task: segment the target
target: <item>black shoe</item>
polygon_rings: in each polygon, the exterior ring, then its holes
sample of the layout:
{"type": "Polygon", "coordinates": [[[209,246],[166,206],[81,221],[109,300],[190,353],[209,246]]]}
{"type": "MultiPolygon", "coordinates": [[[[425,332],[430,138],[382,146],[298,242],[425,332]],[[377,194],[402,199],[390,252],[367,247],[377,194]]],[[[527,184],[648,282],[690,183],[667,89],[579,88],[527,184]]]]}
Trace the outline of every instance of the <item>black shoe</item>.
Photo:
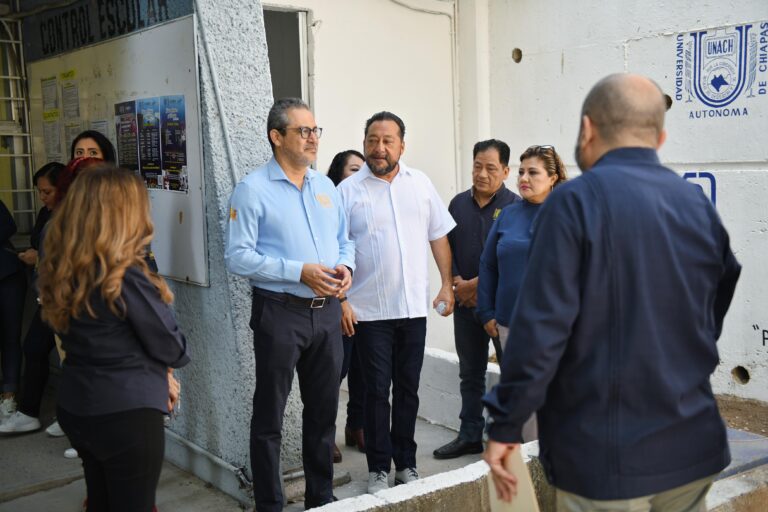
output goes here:
{"type": "Polygon", "coordinates": [[[324,500],[316,503],[308,502],[310,501],[305,501],[305,510],[309,510],[310,509],[319,507],[338,501],[338,499],[336,496],[332,496],[330,500],[324,500]]]}
{"type": "Polygon", "coordinates": [[[457,437],[456,439],[445,445],[435,450],[433,454],[436,459],[451,459],[459,457],[466,454],[478,454],[484,451],[483,445],[481,441],[475,442],[469,442],[457,437]]]}

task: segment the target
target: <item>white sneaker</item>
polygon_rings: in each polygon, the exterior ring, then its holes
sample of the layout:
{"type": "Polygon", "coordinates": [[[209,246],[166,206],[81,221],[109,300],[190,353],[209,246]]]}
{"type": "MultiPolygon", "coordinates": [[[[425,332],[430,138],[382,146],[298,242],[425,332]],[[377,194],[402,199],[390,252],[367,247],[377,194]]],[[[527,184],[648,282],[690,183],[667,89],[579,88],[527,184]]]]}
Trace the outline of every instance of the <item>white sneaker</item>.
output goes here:
{"type": "Polygon", "coordinates": [[[47,434],[52,437],[62,437],[66,435],[64,431],[61,428],[58,421],[56,419],[46,430],[47,434]]]}
{"type": "Polygon", "coordinates": [[[41,425],[38,419],[24,414],[18,411],[16,411],[6,420],[0,423],[0,434],[9,434],[29,432],[37,430],[41,427],[41,425]]]}
{"type": "Polygon", "coordinates": [[[419,479],[419,475],[416,468],[407,468],[400,471],[396,471],[395,476],[395,486],[399,485],[406,484],[419,479]]]}
{"type": "Polygon", "coordinates": [[[388,481],[388,474],[383,471],[379,471],[375,472],[369,472],[368,487],[368,494],[374,494],[378,492],[389,488],[388,481]]]}
{"type": "Polygon", "coordinates": [[[76,449],[72,448],[69,448],[64,451],[64,457],[70,459],[74,459],[78,457],[78,453],[76,449]]]}
{"type": "Polygon", "coordinates": [[[4,421],[12,416],[16,411],[16,403],[14,398],[4,398],[0,400],[0,421],[4,421]]]}

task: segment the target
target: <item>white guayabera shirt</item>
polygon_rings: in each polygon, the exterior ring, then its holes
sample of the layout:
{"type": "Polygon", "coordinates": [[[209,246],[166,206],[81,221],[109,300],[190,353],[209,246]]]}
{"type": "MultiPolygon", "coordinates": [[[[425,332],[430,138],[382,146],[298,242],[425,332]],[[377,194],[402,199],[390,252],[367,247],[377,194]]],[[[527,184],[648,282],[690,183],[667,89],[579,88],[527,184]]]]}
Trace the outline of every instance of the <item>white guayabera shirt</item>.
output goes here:
{"type": "Polygon", "coordinates": [[[368,321],[426,317],[430,306],[428,274],[428,263],[431,251],[429,243],[448,234],[457,225],[428,177],[423,172],[408,167],[400,160],[398,173],[391,183],[375,176],[366,164],[360,170],[340,184],[339,189],[349,228],[349,238],[355,242],[355,257],[356,269],[348,297],[358,321],[368,321]]]}

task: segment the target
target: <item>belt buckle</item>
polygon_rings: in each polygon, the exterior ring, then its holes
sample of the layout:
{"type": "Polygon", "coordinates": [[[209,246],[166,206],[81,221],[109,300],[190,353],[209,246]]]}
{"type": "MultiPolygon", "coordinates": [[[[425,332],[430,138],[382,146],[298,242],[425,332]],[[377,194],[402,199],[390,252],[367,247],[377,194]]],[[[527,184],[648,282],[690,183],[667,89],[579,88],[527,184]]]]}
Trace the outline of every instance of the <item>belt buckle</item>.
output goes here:
{"type": "Polygon", "coordinates": [[[312,309],[319,309],[324,307],[326,302],[326,298],[324,297],[314,297],[311,302],[310,307],[312,309]]]}

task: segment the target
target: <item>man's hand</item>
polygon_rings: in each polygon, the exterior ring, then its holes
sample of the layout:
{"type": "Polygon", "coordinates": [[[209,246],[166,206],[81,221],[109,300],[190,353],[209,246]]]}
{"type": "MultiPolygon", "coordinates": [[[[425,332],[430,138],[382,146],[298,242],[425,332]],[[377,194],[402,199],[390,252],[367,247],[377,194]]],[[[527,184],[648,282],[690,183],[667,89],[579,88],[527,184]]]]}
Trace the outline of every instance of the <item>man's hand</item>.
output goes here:
{"type": "Polygon", "coordinates": [[[484,328],[487,334],[492,337],[498,337],[499,333],[497,323],[495,319],[491,319],[486,323],[484,324],[484,328]]]}
{"type": "Polygon", "coordinates": [[[516,449],[520,450],[520,444],[514,443],[505,443],[489,440],[484,453],[483,458],[490,467],[492,478],[496,488],[497,498],[503,501],[510,502],[517,494],[517,477],[504,468],[504,464],[507,457],[516,449]]]}
{"type": "Polygon", "coordinates": [[[349,269],[346,265],[340,264],[335,267],[336,272],[334,276],[341,280],[340,288],[336,296],[341,298],[351,286],[352,282],[352,277],[351,273],[349,269]]]}
{"type": "Polygon", "coordinates": [[[355,333],[354,326],[357,322],[356,316],[353,309],[347,300],[341,304],[342,308],[342,314],[341,325],[343,334],[347,336],[353,336],[355,333]]]}
{"type": "Polygon", "coordinates": [[[26,265],[33,266],[37,263],[38,256],[38,252],[34,249],[30,248],[18,254],[19,259],[25,263],[26,265]]]}
{"type": "Polygon", "coordinates": [[[173,376],[173,371],[170,367],[167,374],[168,378],[169,395],[168,402],[168,411],[172,412],[179,400],[180,390],[180,384],[173,376]]]}
{"type": "Polygon", "coordinates": [[[441,288],[436,297],[433,301],[433,308],[435,308],[439,302],[445,302],[447,306],[444,313],[441,315],[446,317],[451,315],[454,309],[454,304],[455,300],[454,297],[453,288],[451,284],[444,284],[441,288]]]}
{"type": "Polygon", "coordinates": [[[455,276],[453,281],[454,291],[456,299],[461,306],[468,307],[475,307],[477,304],[477,297],[478,277],[469,280],[465,280],[459,276],[455,276]]]}
{"type": "Polygon", "coordinates": [[[312,289],[316,296],[321,297],[336,296],[339,292],[342,281],[331,276],[336,275],[336,270],[332,269],[321,264],[309,263],[305,263],[302,268],[300,281],[312,289]]]}

